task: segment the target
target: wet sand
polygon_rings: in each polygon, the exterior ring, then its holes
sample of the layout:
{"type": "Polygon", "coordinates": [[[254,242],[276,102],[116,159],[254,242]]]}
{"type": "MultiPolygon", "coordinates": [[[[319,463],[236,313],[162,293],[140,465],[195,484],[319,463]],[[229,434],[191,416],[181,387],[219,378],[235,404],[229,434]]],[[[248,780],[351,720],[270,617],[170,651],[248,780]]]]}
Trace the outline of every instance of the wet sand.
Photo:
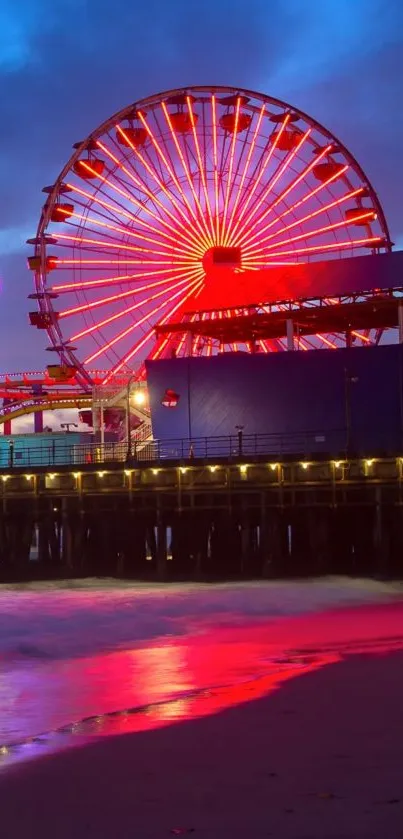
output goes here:
{"type": "Polygon", "coordinates": [[[259,839],[263,837],[298,837],[302,839],[332,837],[396,839],[401,836],[403,816],[403,652],[384,655],[352,656],[343,661],[284,683],[281,688],[268,696],[205,718],[179,723],[160,729],[112,738],[10,768],[0,774],[0,801],[1,835],[8,839],[79,839],[92,836],[103,839],[143,839],[191,834],[200,839],[259,839]]]}

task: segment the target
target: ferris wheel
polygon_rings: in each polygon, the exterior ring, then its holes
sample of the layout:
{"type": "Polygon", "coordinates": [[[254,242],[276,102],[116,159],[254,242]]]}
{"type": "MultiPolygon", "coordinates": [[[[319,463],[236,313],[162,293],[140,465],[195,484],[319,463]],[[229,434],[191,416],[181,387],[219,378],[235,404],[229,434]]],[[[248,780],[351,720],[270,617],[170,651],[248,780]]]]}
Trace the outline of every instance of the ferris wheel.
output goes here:
{"type": "MultiPolygon", "coordinates": [[[[330,132],[306,114],[277,99],[249,91],[225,87],[192,87],[159,94],[126,107],[94,130],[87,139],[74,145],[74,153],[53,185],[44,188],[46,199],[28,263],[34,272],[39,312],[30,314],[32,324],[48,331],[51,345],[64,363],[76,367],[81,382],[88,387],[93,383],[92,369],[103,370],[102,382],[140,370],[143,359],[185,354],[185,334],[155,338],[155,326],[180,321],[185,312],[207,311],[214,318],[206,282],[210,255],[221,248],[238,262],[232,274],[232,298],[244,272],[304,262],[347,257],[390,250],[391,244],[386,221],[377,195],[354,157],[330,132]]],[[[210,355],[217,350],[212,340],[195,342],[193,352],[210,355]]],[[[329,336],[321,335],[310,341],[312,347],[336,346],[329,336]]],[[[282,349],[280,342],[263,346],[263,350],[282,349]]]]}

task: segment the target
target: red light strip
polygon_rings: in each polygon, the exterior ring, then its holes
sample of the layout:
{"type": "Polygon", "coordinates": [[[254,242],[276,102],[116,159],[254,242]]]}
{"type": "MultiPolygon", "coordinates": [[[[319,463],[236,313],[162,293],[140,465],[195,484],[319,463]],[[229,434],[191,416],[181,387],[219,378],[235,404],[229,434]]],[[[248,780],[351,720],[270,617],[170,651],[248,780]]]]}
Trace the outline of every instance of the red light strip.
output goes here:
{"type": "Polygon", "coordinates": [[[337,349],[337,345],[336,344],[332,342],[322,334],[316,334],[316,337],[321,340],[330,347],[334,349],[337,349]]]}
{"type": "Polygon", "coordinates": [[[360,339],[364,342],[369,343],[371,344],[372,342],[370,338],[356,331],[351,331],[351,334],[360,339]]]}
{"type": "MultiPolygon", "coordinates": [[[[138,208],[152,216],[157,222],[162,223],[161,218],[154,213],[141,202],[136,199],[133,195],[123,190],[115,184],[110,181],[107,177],[99,176],[87,163],[83,162],[83,167],[90,172],[97,175],[98,180],[112,190],[121,195],[124,199],[138,208]]],[[[180,220],[168,210],[164,206],[164,211],[169,215],[176,224],[180,223],[180,220]]],[[[98,141],[98,143],[103,151],[105,148],[98,141]]],[[[185,230],[187,229],[182,225],[185,230]]],[[[157,199],[156,203],[158,203],[157,199]]]]}
{"type": "MultiPolygon", "coordinates": [[[[193,183],[191,175],[183,154],[175,132],[173,129],[171,119],[164,101],[160,104],[172,136],[174,143],[182,164],[188,183],[192,192],[195,203],[200,213],[200,217],[203,221],[205,225],[205,232],[210,238],[210,232],[204,219],[203,211],[193,183]]],[[[193,120],[193,113],[192,118],[193,120]]]]}
{"type": "MultiPolygon", "coordinates": [[[[298,241],[305,240],[313,236],[320,235],[326,232],[353,225],[359,220],[369,219],[369,217],[373,217],[373,209],[362,213],[350,221],[345,219],[322,227],[314,229],[305,233],[279,241],[266,247],[265,249],[256,249],[256,251],[265,250],[266,253],[276,247],[298,241]]],[[[251,261],[256,264],[260,261],[264,263],[266,259],[262,258],[258,258],[251,261]]]]}
{"type": "MultiPolygon", "coordinates": [[[[57,237],[64,240],[71,241],[77,245],[82,243],[102,246],[102,248],[94,248],[95,251],[100,251],[104,248],[111,248],[119,250],[126,250],[138,253],[161,255],[171,257],[170,264],[172,264],[172,252],[155,250],[132,245],[126,245],[116,240],[116,243],[105,240],[99,240],[87,238],[83,236],[75,236],[64,234],[58,232],[57,237]]],[[[189,257],[184,257],[176,256],[177,261],[187,264],[194,264],[196,260],[189,262],[189,257]]],[[[145,261],[141,260],[141,264],[145,261]]]]}
{"type": "MultiPolygon", "coordinates": [[[[188,334],[189,333],[185,332],[178,346],[177,353],[179,357],[185,342],[188,334]]],[[[190,322],[194,322],[196,318],[196,314],[195,314],[191,316],[190,321],[190,322]]],[[[193,340],[192,343],[193,345],[193,340]]]]}
{"type": "MultiPolygon", "coordinates": [[[[120,264],[129,265],[144,265],[144,260],[128,259],[121,260],[117,259],[84,259],[80,258],[74,259],[69,259],[65,258],[61,259],[58,258],[57,265],[70,265],[77,264],[89,266],[92,265],[103,265],[101,264],[109,265],[113,264],[122,265],[120,264]]],[[[148,264],[155,265],[159,265],[172,266],[173,265],[172,260],[154,260],[148,264]]],[[[184,262],[182,267],[194,267],[194,262],[184,262]]]]}
{"type": "MultiPolygon", "coordinates": [[[[153,238],[146,236],[142,231],[136,232],[132,230],[127,226],[121,227],[107,223],[86,215],[73,212],[70,214],[59,206],[59,211],[69,216],[68,223],[70,224],[72,219],[76,219],[80,222],[83,222],[111,230],[115,232],[160,246],[165,246],[165,241],[161,242],[153,238]]],[[[158,235],[167,240],[170,244],[172,250],[172,228],[170,237],[162,231],[158,231],[158,235]]],[[[192,255],[195,253],[195,248],[192,248],[188,245],[181,244],[181,248],[186,251],[190,251],[192,255]]],[[[81,229],[82,224],[73,224],[77,229],[81,229]]],[[[202,256],[204,252],[200,248],[200,255],[202,256]]],[[[98,212],[94,208],[93,212],[98,212]]]]}
{"type": "MultiPolygon", "coordinates": [[[[151,329],[141,341],[134,346],[128,354],[108,373],[103,382],[103,384],[107,384],[112,377],[114,375],[131,360],[136,353],[143,347],[152,336],[155,329],[151,329]]],[[[161,324],[166,323],[171,316],[179,309],[182,304],[194,293],[195,289],[192,287],[188,294],[184,295],[179,301],[164,317],[161,322],[161,324]]],[[[203,279],[199,281],[199,285],[202,285],[204,281],[204,276],[203,279]]]]}
{"type": "MultiPolygon", "coordinates": [[[[363,191],[363,186],[331,202],[326,205],[321,206],[318,210],[314,211],[284,227],[272,234],[261,239],[259,235],[259,244],[268,241],[285,232],[293,228],[302,224],[306,221],[310,220],[354,197],[363,191]]],[[[242,253],[247,253],[251,250],[255,254],[266,249],[263,247],[257,247],[253,246],[252,248],[242,248],[242,253]]],[[[281,217],[278,217],[266,227],[272,227],[281,217]]]]}
{"type": "Polygon", "coordinates": [[[227,227],[225,240],[223,244],[226,246],[228,245],[231,229],[236,211],[242,192],[243,187],[250,163],[263,116],[265,111],[265,104],[263,104],[261,108],[256,126],[243,171],[237,191],[229,221],[227,227]]]}
{"type": "MultiPolygon", "coordinates": [[[[282,191],[272,204],[268,207],[266,209],[256,221],[255,226],[260,225],[262,222],[290,193],[312,170],[330,150],[333,147],[329,144],[308,166],[304,168],[302,172],[289,184],[287,188],[282,191]]],[[[278,216],[274,221],[262,228],[259,228],[259,233],[255,233],[251,238],[251,242],[278,220],[278,216]]],[[[258,209],[264,198],[264,194],[261,200],[254,209],[258,209]]]]}
{"type": "Polygon", "coordinates": [[[223,214],[221,225],[221,232],[219,244],[223,245],[225,238],[225,231],[229,200],[231,189],[231,184],[235,147],[238,131],[240,104],[240,97],[237,97],[236,103],[235,114],[234,127],[230,151],[230,157],[228,171],[227,182],[225,194],[223,214]]]}
{"type": "Polygon", "coordinates": [[[297,335],[296,341],[297,339],[297,344],[302,350],[306,351],[308,350],[308,346],[307,346],[303,343],[303,339],[298,336],[297,335]]]}
{"type": "MultiPolygon", "coordinates": [[[[169,234],[165,233],[132,213],[127,211],[118,204],[115,206],[84,190],[68,182],[67,185],[70,190],[90,200],[94,204],[98,205],[116,214],[128,219],[132,223],[134,222],[144,228],[157,235],[165,238],[172,243],[172,225],[152,212],[150,209],[138,202],[138,207],[150,215],[160,224],[167,228],[169,234]]],[[[185,244],[181,246],[195,251],[195,244],[186,238],[177,230],[176,234],[178,238],[183,239],[185,244]]],[[[92,211],[97,213],[97,211],[92,205],[92,211]]]]}
{"type": "MultiPolygon", "coordinates": [[[[130,306],[112,315],[101,321],[95,323],[83,330],[71,336],[69,340],[71,342],[76,341],[85,336],[109,324],[142,307],[156,299],[169,293],[179,287],[185,284],[188,284],[190,277],[187,277],[149,296],[130,306]]],[[[189,275],[193,275],[194,271],[189,273],[189,275]]]]}
{"type": "MultiPolygon", "coordinates": [[[[244,222],[243,228],[249,227],[256,213],[264,201],[278,182],[312,132],[310,127],[302,136],[295,149],[288,153],[284,161],[272,179],[266,185],[254,206],[249,213],[244,222]]],[[[314,160],[311,165],[315,165],[316,161],[314,160]]],[[[260,219],[255,223],[257,224],[262,220],[260,219]]],[[[237,227],[237,225],[235,225],[234,232],[237,227]]],[[[237,238],[235,242],[239,242],[237,238]]]]}
{"type": "MultiPolygon", "coordinates": [[[[147,132],[158,154],[163,161],[170,176],[174,182],[176,187],[195,222],[201,234],[203,243],[206,245],[206,249],[213,243],[209,238],[205,239],[205,233],[186,195],[182,189],[174,171],[169,164],[163,152],[150,127],[142,114],[139,112],[139,118],[147,132]]],[[[142,157],[136,149],[137,156],[142,157]]],[[[186,220],[188,220],[185,213],[182,211],[186,220]]],[[[155,174],[156,179],[159,180],[157,175],[155,174]]]]}
{"type": "Polygon", "coordinates": [[[274,142],[270,144],[270,148],[258,175],[254,181],[252,188],[248,192],[247,198],[241,210],[232,232],[231,241],[235,242],[235,234],[239,227],[247,209],[260,182],[263,175],[266,170],[268,165],[272,158],[282,134],[286,127],[289,121],[289,115],[287,114],[278,132],[274,142]]]}
{"type": "MultiPolygon", "coordinates": [[[[125,173],[128,178],[132,181],[136,188],[164,210],[166,209],[162,203],[147,186],[142,178],[136,176],[124,165],[123,161],[114,155],[112,151],[99,140],[98,139],[97,145],[101,151],[111,159],[121,171],[125,173]]],[[[121,131],[124,136],[126,141],[130,142],[122,128],[121,131]]],[[[109,173],[115,176],[115,173],[111,172],[109,173]]],[[[176,220],[175,216],[172,217],[176,220]]]]}
{"type": "Polygon", "coordinates": [[[205,174],[205,167],[203,162],[197,135],[197,132],[190,97],[187,97],[187,105],[192,127],[192,131],[200,173],[202,181],[203,190],[205,198],[206,209],[208,214],[211,227],[211,231],[209,231],[209,238],[212,246],[214,245],[215,237],[214,225],[208,192],[205,174]]]}
{"type": "MultiPolygon", "coordinates": [[[[120,126],[116,124],[116,129],[124,138],[135,154],[141,161],[158,186],[185,221],[188,222],[188,217],[172,193],[166,187],[155,171],[131,142],[128,136],[120,126]]],[[[181,230],[185,232],[187,241],[195,240],[194,235],[179,217],[170,211],[158,198],[155,194],[148,190],[148,196],[161,208],[163,212],[171,218],[175,225],[179,226],[181,230]]],[[[118,166],[120,165],[119,160],[98,140],[99,147],[115,161],[118,166]]],[[[138,202],[142,209],[146,209],[149,214],[156,217],[158,221],[162,220],[140,202],[138,202]]],[[[176,181],[177,186],[182,194],[183,193],[178,182],[176,181]]]]}
{"type": "MultiPolygon", "coordinates": [[[[260,230],[259,233],[264,232],[276,223],[291,213],[294,213],[297,208],[316,195],[340,177],[346,172],[349,167],[347,163],[340,171],[330,177],[324,182],[320,184],[295,203],[285,211],[275,218],[276,219],[260,230]]],[[[273,208],[273,203],[270,208],[273,208]]]]}
{"type": "Polygon", "coordinates": [[[320,246],[315,246],[304,248],[296,249],[289,251],[284,251],[276,253],[271,253],[271,256],[281,256],[294,255],[302,253],[324,252],[331,250],[347,247],[373,244],[381,242],[382,240],[380,236],[377,236],[363,239],[352,240],[329,244],[324,244],[320,246]]]}
{"type": "MultiPolygon", "coordinates": [[[[131,332],[132,332],[146,321],[166,307],[171,301],[183,293],[183,289],[181,289],[172,296],[169,301],[164,301],[152,310],[148,312],[138,321],[134,324],[132,324],[121,332],[90,356],[84,360],[85,365],[90,363],[127,336],[131,332]]],[[[196,277],[189,285],[193,288],[200,280],[196,277]]]]}
{"type": "Polygon", "coordinates": [[[215,209],[216,239],[217,243],[219,240],[219,225],[220,221],[219,198],[218,169],[217,139],[216,105],[216,100],[214,95],[212,95],[212,114],[213,136],[213,157],[214,179],[215,209]]]}
{"type": "MultiPolygon", "coordinates": [[[[78,283],[68,283],[51,286],[50,290],[58,293],[62,292],[75,291],[88,288],[101,287],[107,285],[112,285],[115,283],[122,283],[131,282],[148,277],[157,276],[162,274],[166,275],[167,271],[166,268],[160,269],[128,275],[116,275],[113,277],[85,281],[78,283]]],[[[184,266],[179,268],[175,269],[175,273],[181,273],[187,269],[184,266]]]]}
{"type": "MultiPolygon", "coordinates": [[[[213,339],[209,337],[207,340],[206,351],[206,353],[207,357],[211,357],[213,352],[213,339]]],[[[210,320],[214,321],[216,318],[216,312],[212,311],[210,316],[210,320]]]]}
{"type": "Polygon", "coordinates": [[[165,337],[163,340],[154,352],[154,353],[150,354],[149,359],[153,360],[157,359],[162,353],[168,343],[170,339],[170,336],[165,337]]]}
{"type": "Polygon", "coordinates": [[[120,299],[123,299],[127,297],[133,297],[134,295],[144,291],[148,291],[153,288],[162,286],[170,282],[172,278],[167,276],[165,279],[159,281],[135,288],[132,288],[127,291],[86,303],[76,307],[62,311],[58,313],[58,320],[96,307],[115,302],[120,299]]]}

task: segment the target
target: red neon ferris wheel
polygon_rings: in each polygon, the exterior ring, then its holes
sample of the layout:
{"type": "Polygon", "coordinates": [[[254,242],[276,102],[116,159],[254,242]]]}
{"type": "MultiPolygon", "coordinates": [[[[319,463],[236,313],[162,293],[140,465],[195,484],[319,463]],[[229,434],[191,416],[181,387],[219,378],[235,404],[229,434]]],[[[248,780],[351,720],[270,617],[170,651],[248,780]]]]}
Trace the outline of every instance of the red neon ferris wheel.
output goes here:
{"type": "MultiPolygon", "coordinates": [[[[193,87],[159,94],[125,108],[98,127],[85,141],[75,144],[74,153],[53,185],[44,189],[47,196],[35,238],[28,241],[36,247],[28,263],[34,272],[39,312],[32,322],[48,331],[51,343],[64,363],[76,366],[82,383],[92,384],[91,368],[105,369],[104,382],[139,369],[144,358],[185,353],[185,334],[155,338],[154,326],[180,320],[186,311],[210,310],[208,317],[223,316],[209,305],[209,260],[219,249],[234,259],[233,285],[241,280],[242,271],[391,250],[391,244],[386,221],[376,193],[353,156],[329,131],[305,114],[283,102],[264,95],[228,87],[193,87]]],[[[210,355],[216,348],[211,338],[193,344],[193,352],[210,355]]],[[[320,336],[310,346],[329,346],[329,336],[320,336]]],[[[262,347],[265,351],[282,348],[280,342],[262,347]]]]}

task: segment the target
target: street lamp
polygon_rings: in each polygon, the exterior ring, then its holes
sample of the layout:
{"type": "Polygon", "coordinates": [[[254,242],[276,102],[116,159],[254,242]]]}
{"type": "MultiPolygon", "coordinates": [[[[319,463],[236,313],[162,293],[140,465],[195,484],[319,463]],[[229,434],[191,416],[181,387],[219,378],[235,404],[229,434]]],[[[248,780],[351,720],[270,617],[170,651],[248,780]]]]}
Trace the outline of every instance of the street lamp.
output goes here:
{"type": "MultiPolygon", "coordinates": [[[[131,388],[132,384],[136,377],[134,372],[129,378],[127,383],[126,398],[126,425],[127,447],[127,461],[130,461],[132,454],[131,448],[130,409],[131,388]]],[[[146,395],[144,389],[138,388],[134,394],[133,401],[137,407],[144,407],[146,400],[146,395]]]]}
{"type": "Polygon", "coordinates": [[[242,425],[236,425],[235,427],[237,431],[238,441],[238,455],[241,457],[243,453],[243,434],[244,426],[242,425]]]}

